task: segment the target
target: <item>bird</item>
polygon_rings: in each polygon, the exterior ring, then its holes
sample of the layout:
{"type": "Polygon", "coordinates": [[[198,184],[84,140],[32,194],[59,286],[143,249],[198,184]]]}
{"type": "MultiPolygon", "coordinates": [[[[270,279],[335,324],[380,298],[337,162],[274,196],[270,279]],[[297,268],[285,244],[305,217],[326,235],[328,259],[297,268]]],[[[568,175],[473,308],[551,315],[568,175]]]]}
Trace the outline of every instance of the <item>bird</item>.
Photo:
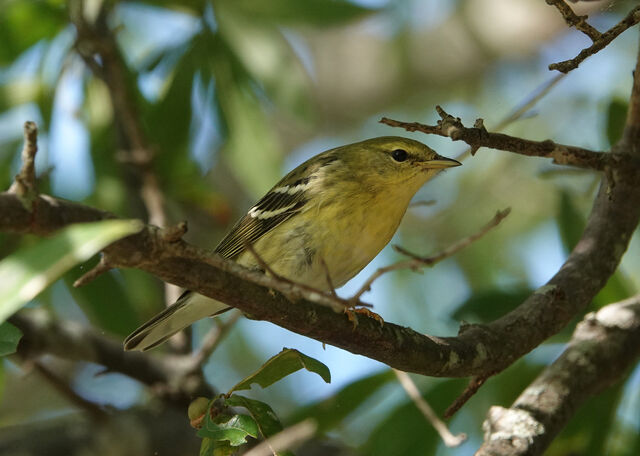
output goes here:
{"type": "MultiPolygon", "coordinates": [[[[233,227],[217,246],[214,252],[247,268],[261,269],[257,255],[273,274],[321,291],[342,286],[366,266],[388,243],[396,231],[414,194],[430,179],[444,169],[461,165],[457,160],[441,156],[421,142],[404,137],[387,136],[374,138],[328,150],[313,157],[292,170],[262,197],[233,227]]],[[[147,350],[157,346],[182,329],[203,318],[216,316],[230,309],[228,305],[192,291],[185,291],[176,302],[137,329],[124,340],[124,350],[147,350]]]]}

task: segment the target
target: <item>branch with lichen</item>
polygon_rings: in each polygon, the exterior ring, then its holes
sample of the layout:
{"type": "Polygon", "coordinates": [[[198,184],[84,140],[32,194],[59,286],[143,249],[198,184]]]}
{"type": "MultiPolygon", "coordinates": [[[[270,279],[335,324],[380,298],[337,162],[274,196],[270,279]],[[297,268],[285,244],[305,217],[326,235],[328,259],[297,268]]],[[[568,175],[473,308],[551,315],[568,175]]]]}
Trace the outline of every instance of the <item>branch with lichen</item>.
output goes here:
{"type": "Polygon", "coordinates": [[[588,314],[576,328],[568,346],[562,355],[542,372],[533,383],[526,388],[510,408],[494,406],[490,409],[483,425],[485,436],[484,443],[476,454],[480,456],[491,455],[515,456],[522,455],[533,456],[543,454],[553,439],[585,401],[612,384],[619,381],[627,374],[629,369],[640,357],[640,295],[604,307],[597,312],[588,314]]]}

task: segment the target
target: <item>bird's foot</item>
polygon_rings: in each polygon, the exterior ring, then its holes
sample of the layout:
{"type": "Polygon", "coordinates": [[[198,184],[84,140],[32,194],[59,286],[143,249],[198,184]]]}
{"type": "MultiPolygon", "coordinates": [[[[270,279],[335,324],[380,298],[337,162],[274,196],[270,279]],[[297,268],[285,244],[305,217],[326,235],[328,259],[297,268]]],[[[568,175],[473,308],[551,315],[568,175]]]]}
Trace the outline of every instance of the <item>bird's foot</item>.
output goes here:
{"type": "Polygon", "coordinates": [[[363,307],[356,308],[345,308],[344,312],[349,320],[353,323],[355,329],[358,324],[357,314],[361,314],[373,319],[379,322],[382,327],[384,324],[384,320],[379,314],[375,313],[368,309],[363,307]]]}

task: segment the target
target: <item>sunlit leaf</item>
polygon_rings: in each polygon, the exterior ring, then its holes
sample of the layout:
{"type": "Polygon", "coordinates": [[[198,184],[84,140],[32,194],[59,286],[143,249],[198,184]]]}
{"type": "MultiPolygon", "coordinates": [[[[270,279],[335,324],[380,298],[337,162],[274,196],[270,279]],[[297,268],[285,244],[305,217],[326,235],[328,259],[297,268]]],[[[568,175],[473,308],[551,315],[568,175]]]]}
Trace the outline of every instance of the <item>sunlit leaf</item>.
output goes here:
{"type": "Polygon", "coordinates": [[[311,372],[318,374],[325,382],[330,383],[331,379],[330,372],[326,365],[293,349],[287,349],[285,348],[277,355],[271,358],[257,371],[234,386],[229,392],[241,390],[250,389],[252,384],[256,383],[263,388],[267,387],[287,376],[303,368],[311,372]]]}
{"type": "Polygon", "coordinates": [[[86,260],[114,241],[138,231],[142,228],[141,222],[136,220],[107,220],[99,222],[72,225],[60,231],[51,238],[42,240],[32,246],[18,251],[0,262],[0,323],[26,303],[31,300],[73,266],[86,260]]]}
{"type": "Polygon", "coordinates": [[[6,321],[0,324],[0,356],[3,356],[14,353],[16,351],[18,343],[22,336],[22,332],[16,327],[10,323],[6,321]]]}

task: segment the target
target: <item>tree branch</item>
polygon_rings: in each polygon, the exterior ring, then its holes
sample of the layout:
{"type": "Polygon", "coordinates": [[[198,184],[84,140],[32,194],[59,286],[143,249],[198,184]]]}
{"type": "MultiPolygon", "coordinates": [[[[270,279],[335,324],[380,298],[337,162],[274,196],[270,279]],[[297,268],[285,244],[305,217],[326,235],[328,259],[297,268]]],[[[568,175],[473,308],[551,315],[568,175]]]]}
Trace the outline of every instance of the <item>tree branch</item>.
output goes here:
{"type": "MultiPolygon", "coordinates": [[[[439,337],[429,336],[389,323],[382,326],[373,318],[361,318],[355,330],[345,315],[334,313],[329,297],[311,293],[301,294],[295,284],[282,283],[264,274],[248,270],[235,263],[181,241],[166,242],[155,227],[148,227],[137,234],[116,242],[106,249],[111,266],[143,269],[169,282],[191,289],[235,307],[257,319],[267,320],[298,333],[380,361],[398,369],[427,375],[455,377],[486,374],[500,371],[566,325],[576,313],[584,309],[616,269],[640,217],[640,171],[632,167],[625,170],[615,170],[605,176],[582,238],[558,273],[515,310],[487,326],[471,325],[462,327],[459,337],[439,337]],[[295,303],[285,296],[299,296],[295,303]]],[[[0,231],[46,234],[71,223],[109,218],[113,215],[85,206],[44,196],[37,198],[35,212],[30,214],[13,194],[0,194],[0,231]]]]}
{"type": "Polygon", "coordinates": [[[574,27],[589,37],[592,42],[596,42],[602,35],[599,31],[590,25],[586,20],[589,16],[578,16],[564,0],[546,0],[546,3],[557,8],[562,15],[565,21],[569,27],[574,27]]]}
{"type": "Polygon", "coordinates": [[[555,70],[566,73],[576,68],[588,57],[595,54],[606,47],[618,36],[629,28],[640,22],[640,6],[636,7],[630,11],[624,19],[604,33],[593,34],[591,30],[595,30],[584,21],[584,17],[580,17],[571,12],[575,17],[579,19],[579,23],[571,24],[571,15],[567,16],[560,5],[562,3],[566,9],[571,9],[561,0],[547,0],[547,3],[552,4],[560,9],[568,24],[573,25],[592,39],[593,43],[590,47],[583,49],[575,58],[552,64],[549,65],[549,70],[555,70]],[[585,25],[589,27],[589,32],[583,30],[585,25]]]}
{"type": "Polygon", "coordinates": [[[187,363],[181,363],[178,357],[155,357],[139,352],[124,352],[121,345],[82,325],[69,321],[56,321],[45,311],[38,309],[31,311],[20,311],[8,320],[24,333],[19,346],[19,354],[28,359],[41,354],[51,354],[62,358],[95,363],[105,366],[109,371],[119,372],[155,389],[161,397],[169,401],[186,407],[195,396],[212,396],[216,393],[205,384],[200,375],[191,375],[185,379],[187,363]]]}
{"type": "Polygon", "coordinates": [[[627,155],[610,153],[597,152],[582,148],[573,146],[558,144],[550,140],[542,141],[534,141],[511,136],[505,134],[488,132],[484,127],[482,119],[477,119],[473,128],[468,128],[463,125],[460,119],[450,115],[439,106],[435,108],[441,118],[436,125],[432,126],[414,122],[402,122],[383,117],[379,122],[394,127],[401,127],[408,131],[418,131],[428,134],[435,134],[440,136],[449,137],[454,141],[462,140],[472,148],[472,155],[479,147],[484,147],[506,151],[532,157],[552,158],[555,164],[566,165],[589,169],[602,170],[608,167],[619,167],[633,165],[634,161],[627,155]]]}
{"type": "Polygon", "coordinates": [[[33,203],[38,193],[37,188],[35,168],[35,156],[37,152],[37,125],[31,121],[26,121],[23,128],[24,140],[24,145],[21,154],[22,165],[20,171],[15,177],[14,181],[10,187],[9,192],[16,194],[21,200],[23,204],[28,210],[32,210],[33,203]]]}
{"type": "Polygon", "coordinates": [[[499,454],[503,456],[522,455],[532,456],[542,454],[553,439],[586,400],[622,378],[640,356],[640,294],[627,300],[606,306],[595,313],[589,313],[577,327],[567,348],[558,360],[544,370],[538,377],[520,396],[510,408],[492,407],[483,426],[485,430],[485,442],[475,456],[482,456],[499,454]]]}

